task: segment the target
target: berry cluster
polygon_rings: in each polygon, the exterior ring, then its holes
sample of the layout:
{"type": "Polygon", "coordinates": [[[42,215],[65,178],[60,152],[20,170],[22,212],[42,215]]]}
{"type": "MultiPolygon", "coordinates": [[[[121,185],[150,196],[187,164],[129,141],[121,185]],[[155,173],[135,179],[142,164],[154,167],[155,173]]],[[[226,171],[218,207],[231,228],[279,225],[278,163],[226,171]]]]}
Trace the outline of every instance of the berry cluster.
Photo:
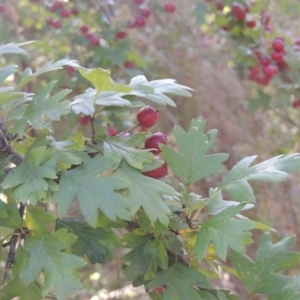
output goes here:
{"type": "Polygon", "coordinates": [[[250,68],[249,80],[255,81],[257,83],[263,85],[268,85],[271,79],[278,73],[279,69],[284,68],[285,64],[284,60],[285,50],[284,39],[281,37],[276,37],[272,43],[272,49],[268,55],[264,55],[259,51],[255,51],[255,54],[258,60],[258,65],[254,66],[250,68]]]}

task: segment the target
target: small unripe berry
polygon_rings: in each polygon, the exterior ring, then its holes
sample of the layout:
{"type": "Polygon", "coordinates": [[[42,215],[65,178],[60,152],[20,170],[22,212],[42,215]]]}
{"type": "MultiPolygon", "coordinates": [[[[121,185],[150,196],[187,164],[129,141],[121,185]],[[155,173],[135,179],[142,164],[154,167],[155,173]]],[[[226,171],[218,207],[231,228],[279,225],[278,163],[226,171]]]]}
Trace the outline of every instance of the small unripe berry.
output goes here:
{"type": "Polygon", "coordinates": [[[159,144],[163,144],[167,145],[167,139],[166,135],[160,132],[158,132],[151,135],[151,136],[146,139],[144,145],[145,149],[154,149],[149,152],[152,152],[154,154],[159,154],[161,151],[159,147],[159,144]]]}
{"type": "Polygon", "coordinates": [[[139,125],[144,127],[149,128],[155,125],[157,122],[159,118],[159,111],[154,108],[150,106],[147,106],[140,109],[137,115],[137,119],[139,123],[139,125]]]}
{"type": "MultiPolygon", "coordinates": [[[[164,161],[164,162],[159,168],[149,171],[142,173],[144,175],[155,179],[159,179],[167,175],[168,173],[168,166],[166,162],[164,161]]],[[[163,161],[161,158],[157,157],[155,159],[163,161]]]]}
{"type": "Polygon", "coordinates": [[[164,6],[165,11],[169,13],[171,13],[175,11],[176,10],[176,6],[172,3],[166,3],[164,6]]]}

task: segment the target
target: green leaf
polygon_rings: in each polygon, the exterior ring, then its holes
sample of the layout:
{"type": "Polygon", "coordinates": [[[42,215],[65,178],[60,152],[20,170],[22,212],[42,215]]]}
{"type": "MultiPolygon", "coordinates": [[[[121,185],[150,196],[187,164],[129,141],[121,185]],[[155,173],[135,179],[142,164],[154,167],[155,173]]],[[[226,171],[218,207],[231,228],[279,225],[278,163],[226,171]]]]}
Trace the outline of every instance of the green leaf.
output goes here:
{"type": "Polygon", "coordinates": [[[25,45],[34,43],[37,41],[28,41],[28,42],[16,44],[15,43],[11,43],[3,45],[0,45],[0,56],[2,56],[4,54],[14,54],[27,56],[28,54],[26,51],[19,47],[21,47],[25,45]]]}
{"type": "Polygon", "coordinates": [[[196,19],[198,24],[201,25],[204,23],[205,23],[205,17],[208,12],[209,12],[206,5],[202,2],[204,1],[198,1],[196,4],[196,6],[192,14],[196,19]]]}
{"type": "Polygon", "coordinates": [[[214,246],[217,255],[220,259],[225,260],[227,256],[227,248],[229,247],[238,252],[245,252],[245,245],[251,243],[252,241],[250,237],[251,233],[246,231],[254,228],[253,223],[247,220],[237,220],[232,218],[236,216],[238,212],[242,209],[244,205],[242,204],[236,206],[227,208],[223,210],[223,211],[212,217],[207,221],[202,224],[200,229],[198,233],[197,241],[195,247],[195,252],[198,260],[201,260],[205,255],[211,240],[213,241],[214,246]]]}
{"type": "Polygon", "coordinates": [[[87,69],[81,68],[83,69],[79,69],[80,74],[85,78],[92,83],[95,88],[96,88],[97,94],[104,91],[110,91],[122,93],[130,93],[132,89],[131,88],[130,86],[123,84],[117,82],[111,79],[110,74],[110,72],[101,68],[91,69],[87,69]]]}
{"type": "Polygon", "coordinates": [[[128,188],[128,192],[127,196],[126,196],[130,203],[130,208],[131,214],[135,214],[141,206],[149,218],[153,222],[159,220],[162,224],[167,225],[169,221],[169,215],[172,213],[162,198],[163,195],[176,195],[176,191],[170,186],[163,182],[143,175],[137,170],[129,165],[124,161],[123,161],[118,169],[115,173],[116,178],[121,177],[130,182],[130,186],[128,188]]]}
{"type": "Polygon", "coordinates": [[[150,278],[154,278],[156,274],[158,266],[163,269],[166,269],[168,266],[168,257],[167,252],[163,244],[159,239],[151,237],[151,235],[139,235],[133,232],[123,235],[127,248],[132,248],[133,250],[129,252],[129,253],[122,257],[122,261],[123,261],[128,265],[125,269],[125,273],[126,277],[130,280],[136,279],[139,275],[143,274],[145,280],[149,280],[150,278]]]}
{"type": "Polygon", "coordinates": [[[103,146],[104,155],[111,156],[121,160],[123,157],[127,162],[130,165],[134,168],[141,170],[143,170],[143,164],[150,164],[153,160],[153,154],[146,149],[142,150],[141,149],[137,149],[126,144],[126,140],[121,137],[113,137],[104,141],[103,146]]]}
{"type": "Polygon", "coordinates": [[[15,278],[6,285],[0,288],[0,295],[2,300],[8,300],[15,299],[17,296],[19,300],[39,300],[43,299],[42,293],[41,292],[41,288],[37,282],[34,282],[28,285],[20,278],[15,278]]]}
{"type": "Polygon", "coordinates": [[[256,261],[254,261],[246,255],[232,251],[230,258],[240,277],[244,284],[250,291],[250,293],[273,294],[282,292],[287,284],[293,282],[294,277],[290,276],[273,274],[273,273],[285,268],[285,264],[289,265],[293,265],[298,261],[299,263],[299,255],[295,256],[287,253],[288,249],[292,246],[295,240],[294,236],[284,238],[276,244],[272,245],[271,236],[269,233],[265,233],[260,242],[258,248],[256,255],[256,261]]]}
{"type": "Polygon", "coordinates": [[[22,136],[28,122],[34,129],[43,129],[44,125],[45,118],[47,118],[54,121],[58,121],[62,115],[66,115],[70,112],[70,108],[68,107],[69,101],[60,101],[67,95],[72,91],[68,89],[65,89],[54,95],[48,98],[56,82],[57,81],[52,81],[43,88],[34,96],[32,100],[27,106],[25,110],[23,115],[19,117],[16,121],[15,128],[13,132],[21,136],[22,136]]]}
{"type": "MultiPolygon", "coordinates": [[[[17,67],[19,66],[16,65],[10,65],[6,66],[0,69],[0,84],[8,77],[13,74],[17,71],[17,67]]],[[[1,101],[2,103],[2,100],[1,101]]]]}
{"type": "MultiPolygon", "coordinates": [[[[296,171],[300,168],[300,157],[298,153],[287,155],[282,155],[276,156],[263,162],[253,166],[249,167],[250,164],[255,160],[256,156],[253,156],[245,158],[236,164],[228,173],[220,187],[220,189],[224,188],[226,190],[232,191],[232,185],[233,186],[238,184],[238,188],[233,187],[235,192],[240,189],[241,181],[244,186],[245,181],[252,180],[256,180],[268,182],[279,182],[284,180],[288,178],[289,173],[296,171]]],[[[250,186],[247,191],[248,195],[243,199],[251,199],[250,192],[250,186]]]]}
{"type": "Polygon", "coordinates": [[[12,195],[19,201],[25,203],[29,199],[32,204],[34,204],[39,200],[46,197],[46,192],[49,187],[47,179],[53,179],[57,178],[55,171],[49,168],[42,166],[43,160],[48,158],[48,156],[53,154],[53,149],[46,150],[45,146],[41,147],[35,148],[28,152],[25,157],[20,166],[16,167],[10,171],[1,184],[2,188],[5,189],[13,188],[12,195]]]}
{"type": "Polygon", "coordinates": [[[109,233],[101,228],[93,228],[87,225],[87,223],[79,219],[71,218],[66,218],[62,219],[56,219],[56,230],[63,228],[67,229],[69,233],[71,233],[77,237],[76,242],[71,246],[71,250],[73,254],[83,257],[85,253],[92,264],[99,263],[104,263],[107,252],[106,247],[101,244],[101,240],[108,238],[109,233]]]}
{"type": "Polygon", "coordinates": [[[34,73],[32,75],[32,71],[27,70],[27,73],[19,83],[15,89],[15,91],[19,91],[28,83],[33,79],[41,75],[42,74],[60,69],[64,66],[72,66],[75,68],[81,68],[75,60],[63,59],[55,62],[53,60],[48,62],[41,68],[34,73]]]}
{"type": "Polygon", "coordinates": [[[291,290],[287,289],[275,295],[270,296],[267,300],[299,300],[300,298],[300,293],[299,291],[291,290]]]}
{"type": "Polygon", "coordinates": [[[131,79],[130,85],[133,90],[131,94],[141,97],[145,98],[155,103],[163,105],[169,105],[175,107],[175,103],[168,97],[164,94],[172,94],[187,97],[191,97],[191,94],[186,90],[194,90],[190,88],[176,83],[175,84],[175,80],[171,79],[164,79],[160,80],[148,81],[145,76],[140,75],[131,79]]]}
{"type": "Polygon", "coordinates": [[[245,180],[237,182],[233,185],[228,186],[226,189],[225,189],[232,198],[234,200],[242,202],[253,202],[255,201],[255,197],[252,188],[249,183],[245,180]]]}
{"type": "Polygon", "coordinates": [[[225,161],[229,156],[226,154],[220,154],[204,155],[213,145],[215,143],[217,132],[216,130],[212,130],[205,134],[204,133],[206,125],[206,121],[201,118],[193,119],[188,132],[186,132],[178,126],[175,126],[174,133],[178,146],[182,154],[179,153],[169,146],[161,145],[162,152],[162,156],[166,161],[171,169],[182,179],[185,185],[189,185],[220,170],[222,167],[221,163],[225,161]]]}
{"type": "Polygon", "coordinates": [[[61,251],[72,245],[76,240],[75,236],[67,233],[67,230],[63,229],[57,231],[52,234],[38,237],[27,237],[25,240],[25,249],[28,253],[30,257],[27,266],[21,271],[20,278],[28,285],[34,282],[43,270],[44,276],[43,296],[45,296],[53,286],[55,289],[57,299],[64,299],[65,296],[72,297],[76,296],[76,291],[82,288],[81,283],[74,273],[75,270],[83,267],[87,263],[81,258],[61,251]]]}
{"type": "Polygon", "coordinates": [[[201,297],[193,286],[196,286],[202,288],[210,288],[210,285],[204,275],[195,270],[188,268],[177,262],[175,262],[172,266],[165,270],[158,272],[157,276],[149,283],[145,286],[148,288],[154,288],[159,286],[163,286],[167,285],[166,290],[163,295],[163,300],[192,300],[201,300],[201,297]]]}
{"type": "Polygon", "coordinates": [[[17,204],[14,202],[7,204],[0,200],[0,204],[2,213],[1,215],[4,216],[5,214],[7,215],[3,218],[0,218],[0,226],[1,226],[13,229],[22,228],[22,221],[19,212],[17,204]]]}
{"type": "Polygon", "coordinates": [[[94,104],[99,105],[107,107],[130,107],[132,106],[131,102],[123,98],[126,94],[124,93],[116,92],[112,91],[108,92],[107,91],[98,93],[96,98],[96,93],[95,89],[88,88],[84,93],[74,97],[74,101],[72,101],[69,105],[72,109],[75,114],[93,115],[95,111],[94,104]]]}
{"type": "Polygon", "coordinates": [[[107,170],[108,173],[120,161],[112,157],[104,157],[98,156],[79,166],[71,170],[62,173],[60,181],[60,190],[54,195],[53,200],[54,203],[58,203],[58,214],[61,219],[66,214],[72,202],[75,195],[77,195],[81,211],[87,222],[93,227],[97,224],[98,209],[102,210],[102,212],[112,220],[116,220],[116,216],[122,219],[129,220],[131,216],[128,210],[129,208],[129,201],[115,191],[127,188],[130,184],[126,179],[115,176],[110,176],[103,173],[103,177],[96,176],[107,170]]]}
{"type": "Polygon", "coordinates": [[[45,212],[44,208],[40,207],[27,207],[26,209],[25,222],[26,228],[35,235],[40,236],[48,234],[51,232],[45,225],[55,221],[55,217],[53,214],[45,212]]]}

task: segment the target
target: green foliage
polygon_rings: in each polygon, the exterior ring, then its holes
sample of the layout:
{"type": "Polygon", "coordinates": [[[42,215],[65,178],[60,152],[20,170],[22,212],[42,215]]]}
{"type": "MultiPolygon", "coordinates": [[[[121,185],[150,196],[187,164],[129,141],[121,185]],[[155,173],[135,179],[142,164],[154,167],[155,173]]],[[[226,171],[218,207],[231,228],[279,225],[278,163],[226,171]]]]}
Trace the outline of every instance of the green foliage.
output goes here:
{"type": "MultiPolygon", "coordinates": [[[[2,166],[0,211],[1,257],[5,262],[4,278],[6,282],[0,289],[1,300],[16,297],[27,300],[54,297],[58,300],[73,297],[83,288],[77,273],[87,264],[105,263],[113,259],[114,248],[131,249],[121,258],[125,275],[136,286],[143,285],[154,299],[184,299],[233,300],[265,293],[271,300],[296,299],[299,294],[300,279],[283,273],[300,261],[300,253],[288,252],[294,241],[295,237],[285,237],[273,245],[270,234],[266,233],[259,243],[255,262],[247,254],[247,246],[253,243],[251,232],[254,228],[269,231],[271,227],[244,217],[243,212],[255,206],[255,194],[250,184],[252,180],[275,183],[285,180],[300,167],[300,154],[280,155],[254,165],[255,156],[244,158],[229,171],[219,186],[210,188],[205,199],[193,192],[193,185],[221,170],[228,155],[223,153],[209,154],[214,145],[217,135],[216,129],[205,133],[206,123],[202,118],[193,119],[187,132],[176,125],[173,131],[176,143],[174,147],[161,145],[161,156],[181,181],[176,189],[168,178],[156,179],[146,176],[145,171],[154,170],[163,164],[147,149],[143,149],[148,133],[134,132],[135,127],[114,137],[106,137],[95,125],[100,118],[106,119],[108,108],[114,107],[116,113],[129,113],[137,106],[144,106],[144,100],[163,105],[176,105],[168,95],[191,97],[189,88],[169,79],[149,81],[142,75],[134,77],[129,85],[112,80],[108,71],[101,69],[86,69],[69,60],[62,60],[55,63],[50,62],[33,74],[28,70],[22,73],[16,87],[3,86],[0,91],[0,107],[4,115],[0,122],[0,157],[2,166]],[[69,90],[53,92],[55,81],[45,82],[41,88],[33,93],[26,93],[21,90],[35,77],[50,71],[55,71],[63,66],[74,66],[94,87],[70,101],[63,99],[69,94],[69,90]],[[56,141],[56,124],[61,117],[74,114],[84,113],[89,116],[90,136],[79,136],[74,132],[64,140],[56,141]],[[209,279],[219,279],[218,269],[222,269],[240,279],[248,290],[247,295],[234,295],[231,291],[216,289],[209,279]],[[78,205],[81,214],[72,215],[78,205]],[[122,229],[116,233],[115,228],[122,229]],[[29,135],[34,130],[34,136],[29,135]],[[231,199],[225,200],[225,195],[231,199]]],[[[13,64],[0,69],[0,78],[4,85],[8,85],[7,77],[18,72],[13,64]]]]}

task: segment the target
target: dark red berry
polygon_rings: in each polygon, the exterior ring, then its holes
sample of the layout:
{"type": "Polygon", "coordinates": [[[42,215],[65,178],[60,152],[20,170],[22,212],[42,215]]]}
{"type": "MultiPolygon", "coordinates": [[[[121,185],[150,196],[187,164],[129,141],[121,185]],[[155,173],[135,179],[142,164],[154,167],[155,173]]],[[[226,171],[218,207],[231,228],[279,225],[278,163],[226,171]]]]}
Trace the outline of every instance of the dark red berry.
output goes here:
{"type": "Polygon", "coordinates": [[[134,63],[129,61],[125,61],[124,63],[124,67],[128,69],[130,69],[134,68],[134,63]]]}
{"type": "Polygon", "coordinates": [[[283,52],[284,50],[284,41],[278,38],[277,38],[275,39],[274,40],[272,46],[275,51],[278,52],[283,52]]]}
{"type": "Polygon", "coordinates": [[[71,10],[71,13],[74,15],[78,15],[79,13],[78,9],[75,7],[74,6],[71,10]]]}
{"type": "Polygon", "coordinates": [[[219,11],[223,10],[224,6],[223,0],[218,0],[215,5],[217,10],[221,10],[219,11]]]}
{"type": "Polygon", "coordinates": [[[254,20],[251,20],[247,22],[247,26],[250,28],[251,28],[255,27],[256,23],[254,20]]]}
{"type": "Polygon", "coordinates": [[[142,9],[141,12],[142,16],[146,18],[150,17],[151,13],[150,9],[144,8],[146,9],[142,9]]]}
{"type": "Polygon", "coordinates": [[[82,118],[81,116],[79,120],[81,125],[87,125],[89,121],[90,117],[89,119],[89,116],[82,116],[82,118]]]}
{"type": "Polygon", "coordinates": [[[282,52],[278,52],[274,51],[273,53],[272,51],[271,57],[273,61],[279,62],[283,61],[284,53],[282,52]]]}
{"type": "Polygon", "coordinates": [[[160,286],[155,288],[151,291],[154,293],[160,293],[164,292],[165,288],[162,286],[160,286]]]}
{"type": "Polygon", "coordinates": [[[264,57],[260,57],[262,58],[259,58],[260,63],[262,66],[266,66],[270,65],[270,61],[271,62],[269,58],[264,57]]]}
{"type": "Polygon", "coordinates": [[[138,5],[143,3],[143,0],[134,0],[135,3],[138,4],[138,5]]]}
{"type": "Polygon", "coordinates": [[[89,27],[85,25],[83,25],[80,27],[80,31],[83,33],[87,33],[89,29],[89,27]]]}
{"type": "Polygon", "coordinates": [[[294,108],[298,108],[300,105],[300,99],[296,99],[298,100],[294,100],[292,104],[292,105],[294,108]]]}
{"type": "Polygon", "coordinates": [[[164,6],[165,11],[169,13],[171,13],[175,11],[176,9],[176,7],[173,3],[169,2],[170,3],[166,3],[164,6]]]}
{"type": "Polygon", "coordinates": [[[67,73],[70,75],[76,71],[76,69],[75,68],[71,66],[67,66],[66,69],[67,73]]]}
{"type": "Polygon", "coordinates": [[[144,27],[146,25],[146,21],[145,20],[142,16],[138,16],[137,18],[136,16],[135,22],[135,26],[138,27],[144,27]]]}
{"type": "Polygon", "coordinates": [[[274,75],[273,70],[271,66],[265,66],[263,69],[263,71],[264,75],[268,78],[270,78],[274,75]]]}
{"type": "Polygon", "coordinates": [[[150,106],[147,106],[140,109],[137,115],[137,119],[139,123],[139,125],[145,127],[149,128],[155,125],[157,122],[159,118],[159,111],[154,108],[150,106]]]}
{"type": "Polygon", "coordinates": [[[114,127],[109,127],[107,131],[107,134],[111,137],[116,136],[118,134],[118,130],[114,127]]]}
{"type": "Polygon", "coordinates": [[[61,27],[61,22],[57,20],[58,21],[53,21],[52,26],[56,29],[60,29],[61,27]]]}
{"type": "Polygon", "coordinates": [[[63,18],[68,18],[70,15],[70,13],[68,9],[64,8],[63,8],[60,13],[63,18]]]}
{"type": "Polygon", "coordinates": [[[93,34],[89,40],[90,41],[90,45],[94,46],[98,46],[100,43],[99,38],[96,36],[94,35],[93,34]]]}
{"type": "MultiPolygon", "coordinates": [[[[152,178],[159,179],[167,175],[168,173],[168,166],[166,162],[164,162],[159,168],[149,171],[142,173],[144,175],[152,178]]],[[[154,159],[161,160],[162,160],[161,158],[157,157],[154,159]]]]}
{"type": "Polygon", "coordinates": [[[47,18],[46,20],[46,24],[49,26],[53,26],[53,24],[54,20],[51,18],[47,18]]]}
{"type": "Polygon", "coordinates": [[[149,152],[152,152],[154,154],[159,154],[161,151],[159,147],[159,144],[163,144],[167,145],[167,139],[166,135],[160,132],[158,132],[153,134],[145,140],[145,144],[144,145],[145,149],[154,149],[149,152]]]}
{"type": "Polygon", "coordinates": [[[232,14],[237,20],[242,21],[245,19],[246,15],[244,8],[241,4],[237,3],[235,3],[232,5],[231,12],[232,14]]]}
{"type": "Polygon", "coordinates": [[[118,33],[117,31],[116,38],[119,39],[124,39],[127,35],[128,34],[124,31],[119,31],[118,33]]]}
{"type": "Polygon", "coordinates": [[[0,5],[0,13],[2,13],[6,11],[6,6],[4,5],[0,5]]]}

